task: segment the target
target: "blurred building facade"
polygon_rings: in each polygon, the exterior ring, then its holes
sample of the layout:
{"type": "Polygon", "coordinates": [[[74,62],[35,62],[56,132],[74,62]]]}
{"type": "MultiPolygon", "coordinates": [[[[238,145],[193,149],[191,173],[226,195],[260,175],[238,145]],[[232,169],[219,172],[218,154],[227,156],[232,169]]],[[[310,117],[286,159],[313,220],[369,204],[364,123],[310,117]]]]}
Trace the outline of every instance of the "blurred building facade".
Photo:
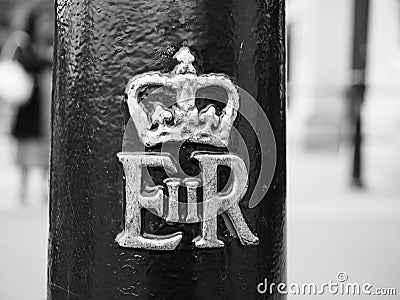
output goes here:
{"type": "Polygon", "coordinates": [[[352,31],[352,1],[346,0],[290,0],[288,4],[288,15],[290,27],[290,49],[289,56],[290,66],[289,97],[290,101],[289,116],[289,132],[291,139],[307,147],[323,146],[336,147],[340,140],[340,132],[345,114],[345,95],[350,82],[350,74],[352,31]]]}
{"type": "MultiPolygon", "coordinates": [[[[290,39],[290,98],[291,106],[290,111],[293,134],[297,135],[299,140],[305,144],[317,144],[330,143],[339,137],[338,132],[346,107],[346,92],[351,82],[351,64],[354,5],[353,1],[343,0],[292,0],[288,2],[289,9],[290,39]]],[[[371,6],[369,18],[369,30],[367,60],[367,87],[366,116],[371,120],[367,124],[367,132],[376,130],[388,123],[399,123],[394,108],[399,108],[397,98],[400,93],[400,83],[398,79],[400,72],[400,0],[371,0],[371,6]],[[379,125],[375,124],[379,118],[379,125]]]]}
{"type": "MultiPolygon", "coordinates": [[[[290,64],[288,129],[289,141],[303,148],[325,150],[349,150],[352,128],[349,128],[349,102],[348,91],[353,79],[352,69],[353,41],[355,0],[288,0],[288,19],[290,43],[289,60],[290,64]]],[[[388,160],[394,165],[400,165],[400,139],[400,83],[399,79],[400,73],[400,0],[370,0],[368,23],[368,36],[366,50],[366,93],[361,113],[363,121],[363,147],[366,177],[373,181],[379,180],[383,185],[389,176],[400,176],[400,172],[395,172],[391,166],[384,166],[379,157],[392,157],[388,160]]],[[[349,165],[351,160],[349,153],[349,165]]]]}

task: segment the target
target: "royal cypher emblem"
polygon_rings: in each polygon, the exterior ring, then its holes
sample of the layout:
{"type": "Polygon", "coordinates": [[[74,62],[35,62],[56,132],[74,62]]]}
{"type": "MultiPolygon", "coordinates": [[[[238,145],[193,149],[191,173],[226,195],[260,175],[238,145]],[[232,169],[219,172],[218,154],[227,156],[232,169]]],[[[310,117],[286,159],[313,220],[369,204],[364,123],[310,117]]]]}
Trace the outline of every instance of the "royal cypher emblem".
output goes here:
{"type": "MultiPolygon", "coordinates": [[[[228,217],[230,222],[227,226],[233,236],[237,237],[242,245],[258,245],[258,239],[250,230],[243,216],[239,203],[247,191],[248,173],[244,161],[238,156],[228,153],[197,151],[191,152],[191,158],[197,160],[202,173],[197,177],[180,178],[172,177],[163,180],[168,192],[168,198],[162,186],[153,187],[151,192],[143,192],[143,170],[150,167],[162,167],[173,173],[177,171],[176,163],[167,153],[147,152],[122,152],[117,155],[123,165],[126,179],[126,196],[125,229],[115,239],[121,247],[155,250],[174,250],[183,238],[182,232],[161,236],[143,233],[142,227],[141,210],[146,209],[172,223],[200,223],[201,235],[192,240],[196,248],[215,248],[224,246],[224,242],[217,237],[217,216],[222,213],[228,217]],[[219,166],[229,167],[232,179],[225,191],[217,191],[218,181],[217,170],[219,166]],[[186,201],[180,206],[178,189],[182,185],[186,190],[186,201]],[[202,188],[203,199],[197,199],[197,191],[202,188]]],[[[182,47],[173,57],[179,62],[171,73],[150,72],[137,75],[130,80],[126,88],[128,107],[139,137],[143,144],[150,147],[169,142],[188,142],[219,147],[228,147],[231,129],[239,108],[239,95],[236,87],[228,77],[222,74],[210,74],[198,75],[193,64],[195,58],[187,47],[182,47]],[[145,87],[160,86],[167,87],[175,91],[176,98],[173,105],[157,105],[150,115],[140,102],[140,93],[145,87]],[[200,88],[215,86],[226,90],[227,102],[221,112],[217,113],[215,105],[210,105],[200,110],[195,105],[196,93],[200,88]]]]}

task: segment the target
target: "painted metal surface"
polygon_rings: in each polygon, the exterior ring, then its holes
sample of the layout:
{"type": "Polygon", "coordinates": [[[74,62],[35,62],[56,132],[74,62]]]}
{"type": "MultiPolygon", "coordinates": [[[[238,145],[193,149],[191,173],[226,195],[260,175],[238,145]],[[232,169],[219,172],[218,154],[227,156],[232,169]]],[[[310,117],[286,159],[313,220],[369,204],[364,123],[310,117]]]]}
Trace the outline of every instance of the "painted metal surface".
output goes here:
{"type": "MultiPolygon", "coordinates": [[[[286,186],[285,125],[285,32],[284,1],[271,0],[263,1],[144,1],[56,0],[57,9],[53,96],[50,224],[49,249],[49,299],[208,299],[284,299],[283,295],[258,295],[256,285],[266,278],[271,282],[280,282],[285,280],[285,208],[286,186]],[[124,171],[115,155],[121,151],[125,127],[129,119],[129,111],[124,101],[124,86],[132,76],[152,71],[171,72],[177,63],[173,58],[183,40],[196,51],[194,67],[204,73],[223,73],[256,98],[271,122],[278,152],[274,177],[265,198],[254,208],[248,209],[248,194],[254,189],[260,166],[260,147],[248,121],[240,117],[233,125],[242,132],[250,155],[248,190],[240,205],[247,222],[259,239],[259,246],[243,246],[226,225],[222,216],[217,217],[217,238],[225,243],[225,247],[214,249],[201,249],[194,247],[192,241],[199,233],[195,225],[188,223],[172,225],[151,213],[143,215],[148,234],[161,235],[182,232],[182,237],[175,250],[166,252],[121,248],[114,238],[124,229],[125,195],[124,171]]],[[[184,144],[180,157],[197,149],[196,145],[184,144]]],[[[218,147],[210,146],[206,151],[224,152],[218,147]]]]}

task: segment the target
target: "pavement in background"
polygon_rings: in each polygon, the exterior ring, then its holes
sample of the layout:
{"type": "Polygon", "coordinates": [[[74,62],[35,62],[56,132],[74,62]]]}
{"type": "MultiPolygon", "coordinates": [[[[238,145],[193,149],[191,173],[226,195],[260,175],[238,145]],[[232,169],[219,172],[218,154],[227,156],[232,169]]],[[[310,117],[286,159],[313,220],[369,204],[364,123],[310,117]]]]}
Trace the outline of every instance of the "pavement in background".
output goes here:
{"type": "Polygon", "coordinates": [[[13,163],[14,159],[13,155],[15,147],[12,140],[0,135],[0,241],[0,300],[41,300],[46,299],[47,245],[48,218],[47,207],[47,199],[42,195],[46,185],[39,170],[33,169],[28,183],[29,197],[24,205],[20,204],[19,193],[19,171],[13,163]]]}
{"type": "Polygon", "coordinates": [[[26,208],[12,210],[0,211],[0,279],[0,299],[5,300],[42,300],[46,299],[46,289],[47,239],[47,210],[43,207],[24,207],[26,208]]]}
{"type": "MultiPolygon", "coordinates": [[[[313,282],[317,284],[331,280],[336,281],[337,272],[347,272],[349,282],[370,283],[377,287],[396,287],[399,295],[400,291],[400,244],[398,240],[400,228],[400,186],[398,182],[400,175],[399,161],[393,161],[393,156],[387,154],[387,147],[376,147],[368,146],[369,163],[365,168],[373,168],[374,172],[368,172],[367,181],[368,188],[364,190],[354,190],[349,188],[348,181],[347,152],[330,153],[307,152],[293,147],[289,147],[288,234],[288,283],[298,283],[313,282]]],[[[34,172],[30,182],[31,197],[23,207],[19,202],[18,184],[19,174],[12,162],[13,145],[10,140],[0,136],[0,188],[1,192],[0,213],[0,299],[9,300],[41,300],[46,298],[46,266],[48,221],[46,204],[40,192],[41,175],[34,172]]],[[[364,299],[363,296],[336,296],[337,298],[352,299],[364,299]]],[[[313,296],[291,296],[289,299],[309,299],[313,296]]],[[[395,299],[399,297],[371,297],[369,299],[395,299]]],[[[314,297],[321,300],[332,296],[327,295],[314,297]]]]}
{"type": "MultiPolygon", "coordinates": [[[[390,164],[391,156],[381,157],[379,149],[368,146],[368,154],[372,161],[367,165],[366,188],[362,190],[353,189],[349,187],[348,153],[330,154],[321,154],[293,149],[289,150],[288,231],[288,283],[314,283],[318,285],[329,281],[338,282],[336,277],[339,272],[346,272],[348,279],[345,283],[369,283],[373,285],[372,291],[376,288],[397,288],[397,296],[369,296],[368,299],[398,299],[400,291],[400,243],[398,239],[400,230],[400,186],[398,182],[399,176],[391,176],[399,173],[397,161],[391,161],[391,167],[387,168],[390,164]],[[372,165],[380,161],[381,163],[371,172],[372,165]],[[382,177],[387,180],[382,183],[382,177]]],[[[363,299],[367,296],[352,296],[330,295],[326,293],[322,296],[292,296],[288,299],[325,299],[334,297],[348,299],[363,299]]]]}

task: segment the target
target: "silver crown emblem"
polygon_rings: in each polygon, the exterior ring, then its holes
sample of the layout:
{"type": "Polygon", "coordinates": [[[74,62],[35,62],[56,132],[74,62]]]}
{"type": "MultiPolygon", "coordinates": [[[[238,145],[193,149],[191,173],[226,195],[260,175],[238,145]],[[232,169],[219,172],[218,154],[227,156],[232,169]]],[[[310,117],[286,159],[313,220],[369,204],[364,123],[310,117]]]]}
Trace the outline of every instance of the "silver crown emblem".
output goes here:
{"type": "Polygon", "coordinates": [[[187,141],[212,145],[220,147],[228,147],[230,132],[239,108],[239,95],[236,87],[226,75],[212,73],[198,76],[193,63],[196,59],[187,47],[182,47],[174,56],[178,63],[171,73],[149,72],[134,76],[129,82],[126,89],[127,99],[130,114],[133,120],[140,139],[147,146],[153,146],[157,144],[172,141],[187,141]],[[211,104],[200,110],[196,106],[196,93],[200,88],[216,86],[225,90],[227,97],[226,106],[218,114],[215,106],[211,104]],[[161,102],[157,103],[152,110],[146,109],[142,103],[140,93],[152,86],[158,86],[170,88],[174,93],[174,103],[169,104],[161,102]]]}

